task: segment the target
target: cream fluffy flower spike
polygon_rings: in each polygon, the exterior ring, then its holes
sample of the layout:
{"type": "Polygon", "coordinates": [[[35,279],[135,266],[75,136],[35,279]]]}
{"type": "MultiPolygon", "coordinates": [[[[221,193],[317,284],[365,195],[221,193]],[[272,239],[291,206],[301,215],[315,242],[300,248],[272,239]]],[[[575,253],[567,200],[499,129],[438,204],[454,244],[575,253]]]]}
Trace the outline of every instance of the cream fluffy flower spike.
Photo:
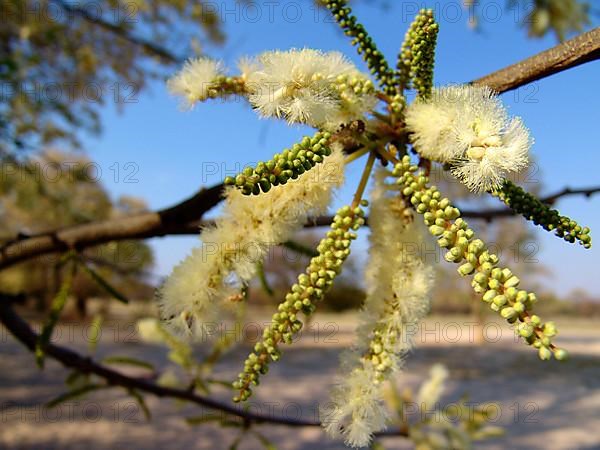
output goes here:
{"type": "Polygon", "coordinates": [[[369,444],[373,433],[382,430],[385,426],[386,415],[383,407],[382,384],[401,368],[404,355],[413,347],[413,335],[419,322],[429,310],[429,295],[432,279],[432,270],[423,263],[418,250],[423,239],[402,199],[383,182],[389,173],[383,168],[378,173],[372,196],[370,223],[371,229],[369,259],[366,276],[368,290],[358,330],[358,341],[352,350],[342,355],[342,370],[345,374],[333,391],[331,401],[322,411],[322,421],[328,433],[334,437],[342,435],[346,444],[355,447],[363,447],[369,444]]]}
{"type": "Polygon", "coordinates": [[[429,159],[453,165],[452,173],[474,192],[491,191],[497,189],[508,174],[522,170],[528,163],[528,153],[532,143],[529,133],[519,117],[510,118],[501,102],[489,88],[464,85],[434,89],[430,100],[417,100],[406,109],[406,124],[411,134],[411,140],[416,150],[423,156],[429,159]]]}
{"type": "Polygon", "coordinates": [[[217,80],[224,75],[223,65],[220,61],[216,61],[202,56],[201,58],[191,59],[186,62],[180,72],[168,80],[167,87],[171,93],[182,97],[189,108],[197,102],[207,100],[211,94],[211,90],[214,86],[217,80]]]}
{"type": "Polygon", "coordinates": [[[344,167],[344,157],[340,144],[332,144],[332,153],[324,161],[320,170],[311,171],[281,187],[255,197],[243,195],[237,188],[228,188],[223,214],[216,222],[215,226],[204,229],[201,234],[202,246],[193,249],[191,254],[176,267],[162,288],[159,297],[161,315],[173,332],[203,337],[203,324],[219,322],[227,299],[236,297],[240,292],[241,287],[255,275],[257,263],[262,262],[270,247],[284,242],[305,223],[309,215],[324,213],[330,203],[333,189],[343,183],[344,167]]]}
{"type": "Polygon", "coordinates": [[[284,118],[291,123],[305,123],[319,128],[334,129],[339,125],[360,118],[375,107],[377,100],[373,94],[374,86],[368,77],[362,73],[339,52],[323,52],[311,49],[298,50],[265,52],[255,59],[240,61],[240,69],[249,93],[249,100],[262,116],[284,118]]]}
{"type": "Polygon", "coordinates": [[[435,410],[438,403],[445,389],[445,383],[449,375],[447,368],[443,365],[438,363],[432,366],[430,370],[429,379],[422,384],[417,394],[416,403],[422,411],[430,411],[435,410]]]}

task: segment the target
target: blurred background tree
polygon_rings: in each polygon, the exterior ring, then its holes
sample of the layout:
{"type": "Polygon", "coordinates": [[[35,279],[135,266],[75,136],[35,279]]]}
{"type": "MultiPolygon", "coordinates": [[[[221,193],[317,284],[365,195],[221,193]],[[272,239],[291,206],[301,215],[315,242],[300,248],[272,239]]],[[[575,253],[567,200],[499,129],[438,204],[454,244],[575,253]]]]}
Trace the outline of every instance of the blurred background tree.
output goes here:
{"type": "MultiPolygon", "coordinates": [[[[1,167],[0,188],[0,238],[5,244],[17,236],[40,234],[72,225],[113,218],[146,210],[145,201],[131,197],[122,197],[113,203],[99,181],[95,166],[87,157],[54,151],[46,151],[19,164],[4,162],[1,167]]],[[[125,297],[140,298],[151,298],[152,291],[146,271],[153,265],[152,249],[142,241],[114,242],[84,250],[81,254],[82,264],[86,264],[125,297]]],[[[39,308],[45,307],[62,284],[62,267],[59,255],[50,255],[31,260],[0,273],[0,280],[6,292],[19,293],[35,299],[39,308]]],[[[79,270],[74,279],[72,293],[76,297],[78,310],[83,316],[87,298],[106,294],[105,290],[89,272],[79,270]]]]}
{"type": "MultiPolygon", "coordinates": [[[[582,32],[590,23],[590,15],[599,12],[592,9],[590,2],[578,0],[508,0],[506,8],[524,12],[516,17],[520,19],[522,25],[527,31],[530,37],[540,38],[549,33],[554,33],[559,41],[564,41],[570,34],[582,32]]],[[[486,1],[476,0],[464,0],[465,7],[469,8],[471,12],[470,19],[470,25],[476,28],[485,21],[485,14],[481,15],[481,10],[485,8],[486,1]]]]}
{"type": "Polygon", "coordinates": [[[184,57],[200,52],[200,42],[206,41],[218,43],[224,39],[214,5],[209,8],[204,0],[138,0],[132,1],[110,0],[87,1],[75,3],[67,0],[3,0],[0,4],[0,81],[2,88],[0,106],[0,150],[5,153],[24,148],[36,148],[59,140],[76,147],[80,144],[75,131],[82,130],[100,132],[99,109],[109,99],[120,105],[132,101],[140,90],[147,86],[149,80],[162,74],[161,70],[168,66],[181,63],[184,57]]]}

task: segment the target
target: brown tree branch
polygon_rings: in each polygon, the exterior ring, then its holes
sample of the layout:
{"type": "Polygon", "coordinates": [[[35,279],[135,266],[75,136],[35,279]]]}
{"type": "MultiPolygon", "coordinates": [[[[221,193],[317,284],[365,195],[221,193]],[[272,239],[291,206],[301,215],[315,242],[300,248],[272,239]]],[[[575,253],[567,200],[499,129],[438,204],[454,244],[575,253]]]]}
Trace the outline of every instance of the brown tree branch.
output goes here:
{"type": "Polygon", "coordinates": [[[488,75],[472,81],[473,84],[488,86],[499,93],[506,92],[557,73],[600,58],[600,26],[541,53],[488,75]]]}
{"type": "MultiPolygon", "coordinates": [[[[222,184],[207,189],[203,189],[190,198],[179,204],[165,210],[141,214],[102,222],[79,225],[34,236],[24,239],[18,239],[0,249],[0,269],[39,255],[71,249],[79,249],[116,240],[135,239],[164,236],[171,234],[187,234],[200,224],[204,213],[216,206],[221,201],[222,184]]],[[[600,43],[600,27],[521,62],[474,81],[472,83],[488,85],[500,93],[551,75],[583,63],[598,59],[600,43]]],[[[465,211],[464,217],[487,219],[514,215],[509,209],[487,211],[465,211]]]]}
{"type": "Polygon", "coordinates": [[[78,225],[36,235],[25,239],[12,242],[0,249],[0,269],[36,256],[59,251],[76,250],[116,240],[135,239],[164,236],[169,234],[182,225],[202,218],[203,214],[218,204],[221,200],[223,185],[218,185],[207,189],[203,189],[188,199],[172,207],[155,212],[148,212],[100,222],[78,225]]]}
{"type": "MultiPolygon", "coordinates": [[[[222,184],[202,191],[185,201],[168,209],[115,219],[107,221],[74,226],[55,231],[33,235],[20,235],[15,239],[4,244],[0,249],[0,270],[23,261],[46,254],[71,250],[77,250],[117,240],[138,239],[171,235],[196,235],[203,226],[213,225],[213,221],[201,220],[204,213],[213,208],[221,200],[222,184]]],[[[462,217],[488,220],[516,216],[515,212],[507,207],[481,210],[463,210],[462,217]]],[[[540,199],[543,203],[553,204],[561,198],[569,196],[582,195],[589,198],[600,191],[600,185],[589,188],[572,189],[568,187],[540,199]]],[[[333,216],[320,216],[309,220],[305,225],[306,228],[328,226],[331,222],[333,216]]]]}
{"type": "MultiPolygon", "coordinates": [[[[133,389],[151,394],[161,398],[166,397],[188,401],[215,411],[241,419],[246,424],[262,424],[281,425],[297,427],[318,427],[322,424],[317,421],[302,419],[296,419],[269,414],[256,413],[234,405],[201,395],[189,390],[161,386],[147,379],[132,377],[100,364],[88,357],[84,357],[73,351],[50,343],[44,349],[45,355],[58,361],[64,366],[85,374],[93,374],[105,380],[109,385],[133,389]]],[[[31,351],[35,351],[38,336],[24,320],[16,313],[10,305],[10,301],[4,295],[0,295],[0,321],[15,338],[31,351]]],[[[376,434],[379,436],[408,436],[404,430],[391,430],[376,434]]]]}

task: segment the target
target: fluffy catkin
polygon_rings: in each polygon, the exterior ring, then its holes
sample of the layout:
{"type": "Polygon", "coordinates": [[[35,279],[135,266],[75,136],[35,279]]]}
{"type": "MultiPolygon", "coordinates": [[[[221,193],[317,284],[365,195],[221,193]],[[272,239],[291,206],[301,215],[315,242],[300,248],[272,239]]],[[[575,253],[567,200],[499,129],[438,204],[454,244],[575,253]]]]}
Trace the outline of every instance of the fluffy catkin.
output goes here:
{"type": "Polygon", "coordinates": [[[325,161],[296,179],[255,197],[244,196],[238,189],[232,188],[227,189],[223,215],[216,220],[215,225],[204,229],[201,234],[202,245],[192,250],[191,254],[178,264],[160,290],[159,301],[161,316],[171,330],[179,334],[201,335],[207,326],[220,320],[224,306],[228,299],[237,298],[243,285],[255,275],[257,263],[262,262],[271,247],[287,240],[303,226],[309,216],[324,213],[329,205],[334,188],[342,184],[344,176],[344,156],[340,145],[332,144],[332,153],[325,161]]]}
{"type": "Polygon", "coordinates": [[[343,437],[346,444],[355,447],[363,447],[369,444],[373,434],[385,427],[386,414],[383,406],[382,389],[383,382],[388,379],[401,368],[404,355],[412,348],[413,338],[418,323],[429,310],[428,296],[431,284],[432,270],[425,265],[420,256],[422,238],[402,200],[395,192],[390,193],[384,181],[387,173],[383,169],[377,174],[376,185],[373,191],[370,215],[370,256],[366,273],[367,295],[361,315],[361,323],[358,329],[358,341],[352,350],[342,355],[342,370],[344,374],[333,390],[330,402],[322,410],[322,421],[327,432],[333,437],[343,437]]]}

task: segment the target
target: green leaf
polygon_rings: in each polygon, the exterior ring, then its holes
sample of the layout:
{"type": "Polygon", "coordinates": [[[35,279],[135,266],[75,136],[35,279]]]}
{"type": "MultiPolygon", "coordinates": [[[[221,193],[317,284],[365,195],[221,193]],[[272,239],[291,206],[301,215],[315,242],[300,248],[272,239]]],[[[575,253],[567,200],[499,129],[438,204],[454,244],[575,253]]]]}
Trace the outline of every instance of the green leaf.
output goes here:
{"type": "Polygon", "coordinates": [[[80,264],[93,280],[113,297],[124,304],[128,304],[129,300],[122,294],[117,290],[106,280],[96,271],[83,261],[79,260],[80,264]]]}
{"type": "Polygon", "coordinates": [[[88,384],[89,380],[89,374],[81,372],[77,370],[72,370],[66,378],[65,381],[66,386],[72,390],[86,384],[88,384]]]}
{"type": "Polygon", "coordinates": [[[274,292],[269,283],[266,276],[264,269],[264,265],[262,261],[261,261],[256,264],[257,268],[257,274],[262,288],[270,297],[274,296],[274,292]]]}
{"type": "Polygon", "coordinates": [[[266,450],[277,450],[276,447],[267,437],[256,431],[252,432],[257,438],[266,450]]]}
{"type": "Polygon", "coordinates": [[[47,402],[45,406],[50,409],[55,407],[69,400],[79,398],[88,393],[97,390],[102,389],[110,387],[102,384],[88,384],[79,388],[71,390],[47,402]]]}
{"type": "Polygon", "coordinates": [[[185,418],[186,423],[193,426],[196,425],[201,425],[207,423],[213,422],[220,421],[223,419],[223,415],[199,415],[201,416],[197,416],[189,417],[185,418]]]}
{"type": "Polygon", "coordinates": [[[233,389],[232,384],[233,383],[229,380],[209,379],[205,379],[206,383],[219,385],[228,389],[233,389]]]}
{"type": "Polygon", "coordinates": [[[103,359],[102,362],[106,364],[113,364],[128,365],[133,366],[140,367],[154,371],[154,366],[150,363],[143,360],[138,359],[126,356],[110,356],[103,359]]]}
{"type": "Polygon", "coordinates": [[[74,273],[74,269],[69,271],[63,282],[59,291],[54,298],[51,305],[49,316],[36,342],[35,352],[36,362],[39,367],[43,369],[44,365],[45,349],[48,345],[54,329],[57,323],[61,313],[66,303],[71,286],[74,273]]]}
{"type": "Polygon", "coordinates": [[[91,324],[91,334],[89,337],[88,348],[91,353],[95,352],[96,347],[101,336],[102,325],[104,319],[102,315],[98,313],[94,318],[91,324]]]}
{"type": "Polygon", "coordinates": [[[143,396],[135,389],[128,389],[129,394],[135,399],[142,410],[147,421],[151,421],[151,413],[145,401],[143,396]]]}
{"type": "Polygon", "coordinates": [[[245,433],[243,431],[232,443],[229,447],[229,450],[237,450],[238,447],[245,433]]]}

